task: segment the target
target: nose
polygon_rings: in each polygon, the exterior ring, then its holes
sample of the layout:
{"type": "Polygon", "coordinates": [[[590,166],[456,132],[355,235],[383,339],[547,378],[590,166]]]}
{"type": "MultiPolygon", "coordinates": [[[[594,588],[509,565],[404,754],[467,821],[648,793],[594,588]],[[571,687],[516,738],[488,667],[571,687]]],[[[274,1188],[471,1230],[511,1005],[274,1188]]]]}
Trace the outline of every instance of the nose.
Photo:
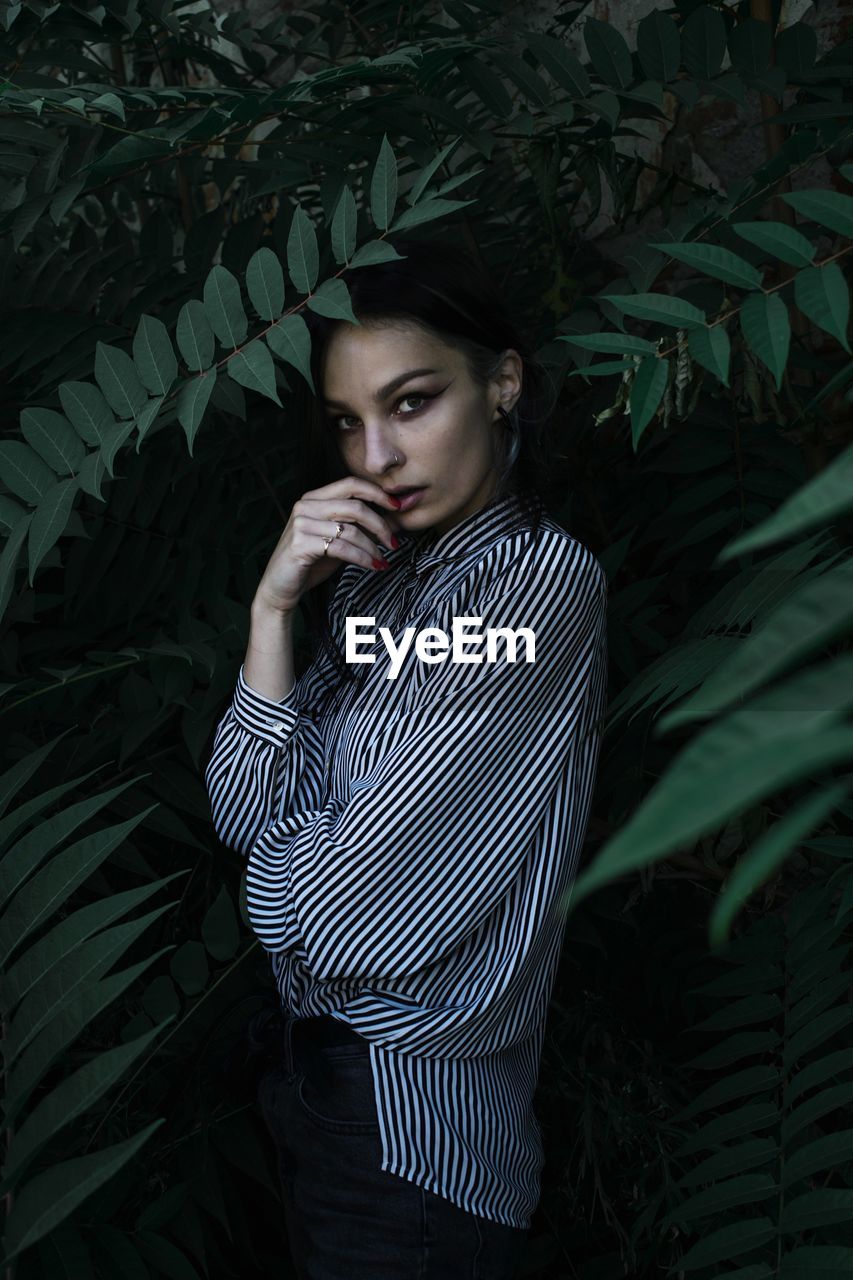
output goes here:
{"type": "Polygon", "coordinates": [[[370,424],[365,422],[362,439],[364,450],[362,462],[366,471],[373,475],[382,476],[392,467],[398,465],[402,458],[399,446],[395,444],[393,437],[394,433],[381,423],[370,424]]]}

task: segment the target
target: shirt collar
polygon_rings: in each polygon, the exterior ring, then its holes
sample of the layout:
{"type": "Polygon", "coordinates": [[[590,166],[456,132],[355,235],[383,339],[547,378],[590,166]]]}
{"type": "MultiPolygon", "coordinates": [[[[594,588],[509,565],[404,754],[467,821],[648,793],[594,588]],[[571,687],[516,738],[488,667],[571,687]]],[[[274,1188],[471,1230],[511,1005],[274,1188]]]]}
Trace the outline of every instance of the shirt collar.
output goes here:
{"type": "Polygon", "coordinates": [[[400,547],[385,555],[391,565],[411,558],[411,570],[418,575],[436,566],[482,555],[494,542],[523,526],[524,514],[517,493],[511,492],[503,497],[493,499],[442,534],[437,533],[435,529],[429,529],[417,534],[400,534],[400,547]]]}

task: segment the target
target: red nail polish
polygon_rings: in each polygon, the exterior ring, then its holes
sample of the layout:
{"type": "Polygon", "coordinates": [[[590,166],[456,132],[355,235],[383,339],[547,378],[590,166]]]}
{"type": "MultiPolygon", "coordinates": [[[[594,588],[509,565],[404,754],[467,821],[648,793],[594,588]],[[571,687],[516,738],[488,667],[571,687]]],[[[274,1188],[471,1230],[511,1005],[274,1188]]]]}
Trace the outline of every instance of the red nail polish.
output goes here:
{"type": "Polygon", "coordinates": [[[391,541],[391,545],[393,549],[398,549],[400,544],[399,539],[396,534],[392,534],[391,541]]]}
{"type": "Polygon", "coordinates": [[[376,569],[388,569],[392,566],[383,557],[382,559],[372,558],[372,566],[376,569]]]}
{"type": "Polygon", "coordinates": [[[402,505],[402,501],[394,495],[389,495],[390,500],[395,507],[398,508],[402,505]]]}

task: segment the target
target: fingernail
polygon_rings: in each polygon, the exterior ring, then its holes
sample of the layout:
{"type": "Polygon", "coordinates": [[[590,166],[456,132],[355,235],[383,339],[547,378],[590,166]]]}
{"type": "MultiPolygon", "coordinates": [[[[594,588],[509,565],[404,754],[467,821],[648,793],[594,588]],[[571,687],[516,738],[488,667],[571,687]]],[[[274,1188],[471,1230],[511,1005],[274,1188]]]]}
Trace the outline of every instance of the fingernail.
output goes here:
{"type": "Polygon", "coordinates": [[[382,559],[372,558],[372,566],[376,569],[389,569],[391,566],[389,562],[383,558],[382,559]]]}
{"type": "Polygon", "coordinates": [[[393,505],[398,509],[402,504],[402,500],[393,495],[388,495],[393,505]]]}
{"type": "Polygon", "coordinates": [[[396,534],[392,534],[391,539],[391,545],[393,549],[398,549],[400,544],[399,539],[396,534]]]}

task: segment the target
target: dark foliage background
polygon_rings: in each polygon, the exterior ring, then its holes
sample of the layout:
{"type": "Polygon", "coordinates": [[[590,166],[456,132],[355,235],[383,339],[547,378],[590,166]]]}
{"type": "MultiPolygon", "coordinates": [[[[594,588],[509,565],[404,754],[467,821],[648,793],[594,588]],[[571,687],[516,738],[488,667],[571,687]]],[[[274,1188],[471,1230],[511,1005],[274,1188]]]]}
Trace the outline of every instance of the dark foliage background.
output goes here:
{"type": "Polygon", "coordinates": [[[305,312],[346,317],[350,303],[340,270],[382,259],[395,232],[459,237],[511,296],[560,390],[558,427],[568,483],[558,518],[599,556],[610,577],[611,702],[584,867],[571,896],[565,951],[549,1020],[539,1099],[549,1161],[524,1271],[530,1277],[830,1280],[853,1271],[852,799],[853,723],[849,274],[853,212],[851,41],[821,51],[808,21],[781,26],[779,4],[684,1],[645,13],[631,43],[582,3],[559,4],[536,31],[513,3],[337,4],[262,13],[156,0],[76,4],[0,3],[0,304],[3,310],[0,466],[0,706],[6,759],[0,782],[0,959],[4,1080],[4,1264],[7,1277],[241,1278],[281,1274],[285,1249],[271,1147],[253,1103],[263,1059],[246,1037],[249,1018],[275,1000],[267,957],[247,926],[241,865],[214,840],[200,768],[246,647],[249,601],[292,505],[302,435],[296,404],[310,368],[305,312]],[[694,181],[671,146],[685,115],[734,108],[764,136],[765,155],[725,191],[694,181]]]}

